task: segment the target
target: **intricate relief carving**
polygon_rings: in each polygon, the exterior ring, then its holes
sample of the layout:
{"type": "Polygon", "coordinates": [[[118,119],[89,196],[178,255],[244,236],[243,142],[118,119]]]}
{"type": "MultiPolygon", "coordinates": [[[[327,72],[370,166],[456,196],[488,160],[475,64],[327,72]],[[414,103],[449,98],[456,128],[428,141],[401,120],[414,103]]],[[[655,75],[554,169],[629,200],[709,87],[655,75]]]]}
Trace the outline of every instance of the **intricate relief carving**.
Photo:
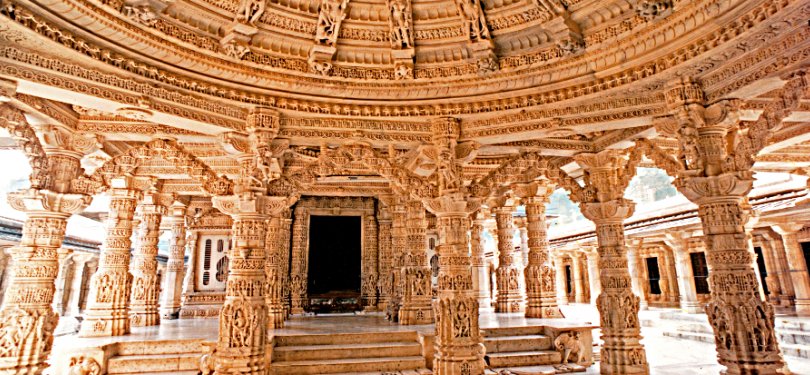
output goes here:
{"type": "Polygon", "coordinates": [[[637,14],[646,20],[650,21],[660,17],[665,17],[670,14],[674,5],[672,0],[642,0],[637,4],[635,9],[637,14]]]}
{"type": "Polygon", "coordinates": [[[406,49],[413,48],[412,13],[410,0],[387,0],[389,15],[390,39],[392,44],[392,48],[397,49],[406,49]]]}
{"type": "Polygon", "coordinates": [[[0,103],[0,127],[7,129],[16,142],[23,151],[28,159],[32,170],[29,179],[31,183],[31,187],[35,189],[47,189],[49,186],[49,171],[48,158],[33,128],[28,124],[23,112],[6,103],[0,103]]]}
{"type": "Polygon", "coordinates": [[[68,375],[101,375],[102,371],[100,366],[94,358],[90,357],[80,356],[70,358],[69,366],[68,375]]]}
{"type": "Polygon", "coordinates": [[[318,22],[315,33],[315,42],[322,45],[334,47],[337,41],[341,23],[345,18],[349,0],[321,0],[318,12],[319,12],[318,22]]]}
{"type": "Polygon", "coordinates": [[[246,23],[250,25],[254,25],[261,18],[265,11],[266,7],[266,0],[240,0],[234,18],[234,22],[239,22],[246,23]]]}
{"type": "Polygon", "coordinates": [[[484,7],[479,0],[456,0],[456,6],[459,14],[463,19],[465,26],[465,32],[469,39],[473,41],[483,40],[487,40],[491,39],[489,30],[484,12],[484,7]]]}

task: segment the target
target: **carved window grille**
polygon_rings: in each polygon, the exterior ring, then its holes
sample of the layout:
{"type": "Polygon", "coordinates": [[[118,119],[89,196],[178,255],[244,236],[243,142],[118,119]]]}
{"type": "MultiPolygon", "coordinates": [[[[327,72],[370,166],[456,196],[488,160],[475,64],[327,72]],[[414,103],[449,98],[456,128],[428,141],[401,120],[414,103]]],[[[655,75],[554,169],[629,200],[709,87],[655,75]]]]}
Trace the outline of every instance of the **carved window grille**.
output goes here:
{"type": "Polygon", "coordinates": [[[228,268],[227,253],[230,247],[230,239],[228,235],[202,235],[200,241],[200,247],[198,251],[201,261],[197,264],[198,276],[197,284],[200,291],[224,291],[227,277],[228,268]]]}
{"type": "Polygon", "coordinates": [[[689,254],[693,271],[696,293],[701,294],[710,294],[707,278],[708,278],[708,269],[704,252],[694,252],[689,254]]]}
{"type": "Polygon", "coordinates": [[[660,273],[658,261],[658,257],[649,257],[645,258],[647,270],[649,287],[650,294],[657,295],[661,295],[660,280],[660,273]]]}

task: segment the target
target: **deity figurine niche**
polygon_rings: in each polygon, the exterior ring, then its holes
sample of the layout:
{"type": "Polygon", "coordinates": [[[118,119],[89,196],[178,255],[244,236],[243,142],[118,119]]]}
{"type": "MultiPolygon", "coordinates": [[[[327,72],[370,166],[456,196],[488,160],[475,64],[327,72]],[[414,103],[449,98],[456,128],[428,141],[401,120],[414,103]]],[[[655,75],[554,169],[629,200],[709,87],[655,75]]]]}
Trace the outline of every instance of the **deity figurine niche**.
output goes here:
{"type": "Polygon", "coordinates": [[[456,0],[457,9],[464,22],[466,28],[470,39],[474,41],[491,39],[484,11],[483,5],[480,0],[456,0]]]}
{"type": "Polygon", "coordinates": [[[315,34],[316,43],[329,46],[334,46],[337,40],[341,22],[345,19],[348,2],[348,0],[322,0],[319,10],[319,16],[315,34]]]}
{"type": "Polygon", "coordinates": [[[388,0],[389,18],[389,24],[391,35],[391,41],[393,49],[404,49],[413,48],[412,23],[412,14],[409,0],[388,0]]]}
{"type": "Polygon", "coordinates": [[[239,6],[236,13],[234,21],[237,22],[243,22],[254,26],[255,24],[263,14],[266,8],[266,4],[265,0],[240,0],[239,6]]]}

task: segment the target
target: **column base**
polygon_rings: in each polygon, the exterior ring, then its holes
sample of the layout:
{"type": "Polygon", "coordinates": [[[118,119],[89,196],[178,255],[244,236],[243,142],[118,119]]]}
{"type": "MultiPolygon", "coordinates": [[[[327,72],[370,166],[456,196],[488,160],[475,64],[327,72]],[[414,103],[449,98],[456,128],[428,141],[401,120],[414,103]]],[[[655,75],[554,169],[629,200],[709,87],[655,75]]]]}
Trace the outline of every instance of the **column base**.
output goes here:
{"type": "Polygon", "coordinates": [[[290,314],[293,315],[301,315],[305,313],[304,309],[299,307],[294,307],[290,309],[290,314]]]}
{"type": "Polygon", "coordinates": [[[176,307],[169,308],[161,309],[160,310],[160,319],[163,320],[174,320],[179,319],[180,306],[176,307]]]}
{"type": "Polygon", "coordinates": [[[283,307],[270,305],[268,307],[269,312],[268,315],[268,329],[279,329],[284,327],[285,313],[283,307]]]}
{"type": "Polygon", "coordinates": [[[550,319],[565,318],[558,306],[531,306],[526,308],[525,318],[545,318],[550,319]]]}
{"type": "Polygon", "coordinates": [[[495,311],[498,313],[520,313],[525,312],[525,304],[523,300],[519,295],[515,296],[506,295],[504,296],[499,296],[495,304],[495,311]]]}
{"type": "Polygon", "coordinates": [[[432,308],[429,304],[420,303],[422,304],[408,306],[404,304],[400,309],[399,314],[399,321],[400,325],[411,325],[432,324],[434,320],[432,308]]]}
{"type": "Polygon", "coordinates": [[[85,317],[81,324],[78,337],[101,337],[122,336],[130,333],[130,322],[129,317],[122,314],[115,317],[96,317],[85,315],[85,317]]]}
{"type": "Polygon", "coordinates": [[[140,312],[135,313],[131,312],[129,318],[131,327],[143,327],[159,325],[160,323],[160,318],[159,314],[155,310],[155,312],[144,313],[140,312]]]}
{"type": "Polygon", "coordinates": [[[798,299],[798,298],[794,301],[795,305],[795,309],[797,316],[810,316],[810,299],[798,299]]]}
{"type": "Polygon", "coordinates": [[[695,314],[704,313],[704,308],[696,301],[681,301],[680,306],[681,310],[687,313],[691,314],[695,314]]]}

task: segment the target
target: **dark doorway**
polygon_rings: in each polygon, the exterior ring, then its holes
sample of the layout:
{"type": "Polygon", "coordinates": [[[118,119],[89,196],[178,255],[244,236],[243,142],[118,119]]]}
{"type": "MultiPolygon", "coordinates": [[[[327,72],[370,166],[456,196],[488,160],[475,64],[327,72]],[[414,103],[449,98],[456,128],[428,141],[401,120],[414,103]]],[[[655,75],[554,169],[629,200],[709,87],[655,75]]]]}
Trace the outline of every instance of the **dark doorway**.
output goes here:
{"type": "Polygon", "coordinates": [[[806,267],[808,267],[805,269],[810,271],[810,242],[802,242],[800,243],[804,257],[806,267]]]}
{"type": "Polygon", "coordinates": [[[767,271],[763,254],[763,251],[761,247],[754,247],[755,252],[757,256],[757,264],[760,274],[763,290],[766,295],[770,294],[767,283],[766,279],[767,275],[767,271]]]}
{"type": "Polygon", "coordinates": [[[569,295],[573,294],[573,285],[571,265],[567,265],[565,266],[566,286],[566,294],[569,295]]]}
{"type": "Polygon", "coordinates": [[[308,273],[308,293],[310,297],[335,298],[347,298],[359,296],[361,284],[361,216],[310,216],[309,262],[308,273]]]}
{"type": "Polygon", "coordinates": [[[695,286],[697,294],[709,294],[710,292],[707,280],[708,276],[708,269],[704,252],[692,252],[690,255],[691,264],[693,272],[695,286]]]}
{"type": "Polygon", "coordinates": [[[650,294],[661,295],[660,283],[660,273],[658,261],[658,257],[648,257],[650,258],[645,258],[647,270],[650,294]]]}

